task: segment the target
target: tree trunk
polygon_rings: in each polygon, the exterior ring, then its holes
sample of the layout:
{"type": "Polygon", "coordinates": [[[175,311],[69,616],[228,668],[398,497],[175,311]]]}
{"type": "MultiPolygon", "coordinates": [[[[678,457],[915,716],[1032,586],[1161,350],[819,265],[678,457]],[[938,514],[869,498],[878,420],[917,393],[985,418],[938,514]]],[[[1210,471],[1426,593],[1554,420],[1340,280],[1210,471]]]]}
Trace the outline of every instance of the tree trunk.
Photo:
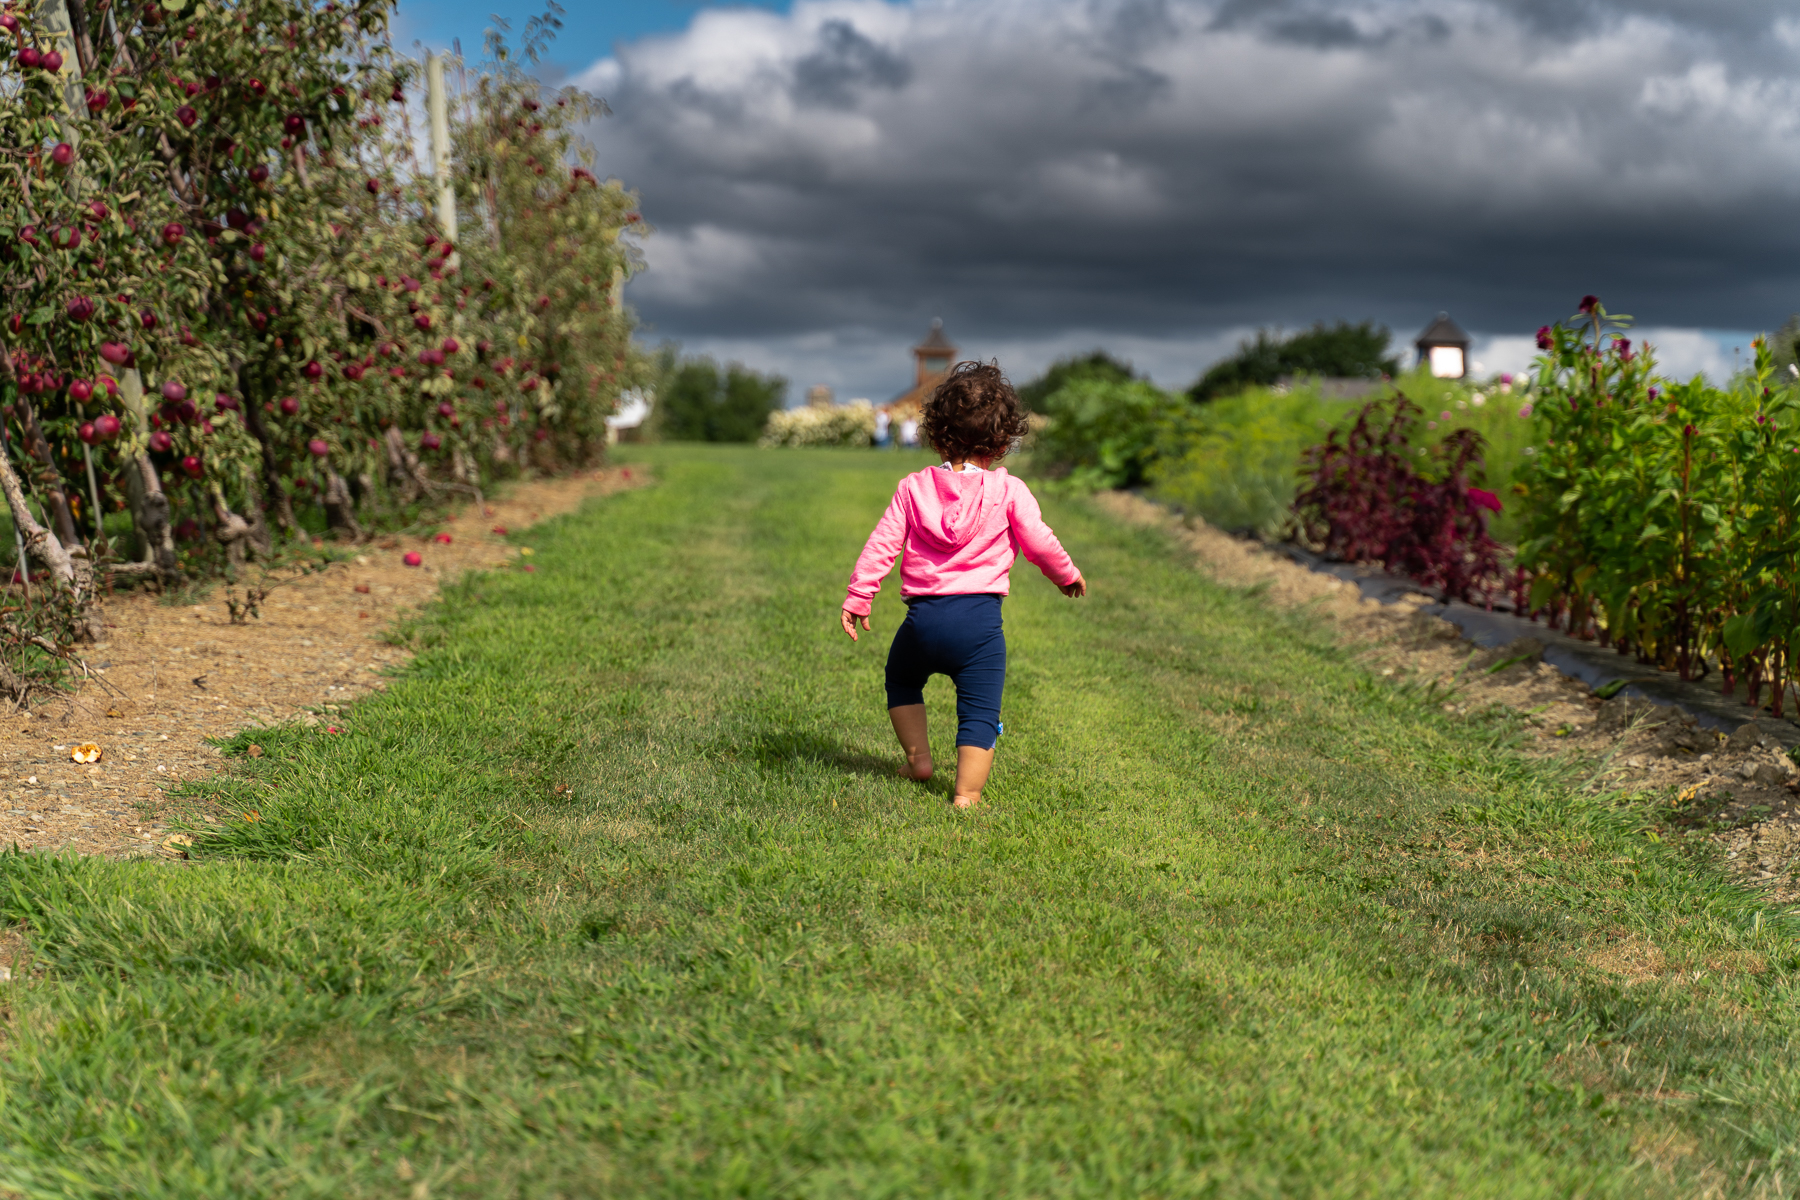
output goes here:
{"type": "Polygon", "coordinates": [[[240,388],[243,392],[243,409],[246,426],[261,447],[264,467],[265,508],[273,513],[275,524],[286,532],[297,528],[290,498],[282,485],[279,464],[263,414],[261,389],[249,387],[244,371],[239,371],[240,388]]]}
{"type": "Polygon", "coordinates": [[[215,484],[211,489],[210,496],[217,525],[213,535],[227,550],[229,564],[233,577],[245,563],[248,556],[253,553],[259,557],[267,557],[272,551],[267,527],[259,511],[252,521],[232,511],[226,503],[221,488],[215,484]]]}
{"type": "Polygon", "coordinates": [[[58,538],[64,547],[72,548],[81,544],[70,506],[55,464],[52,448],[43,434],[33,406],[21,398],[19,405],[28,447],[43,469],[37,477],[58,538]]]}
{"type": "Polygon", "coordinates": [[[356,542],[364,541],[364,533],[356,518],[354,498],[346,481],[332,467],[326,466],[327,483],[322,499],[330,529],[356,542]]]}
{"type": "Polygon", "coordinates": [[[401,490],[403,502],[414,503],[427,488],[417,457],[408,448],[399,430],[390,426],[383,437],[389,463],[391,478],[397,482],[401,490]]]}
{"type": "Polygon", "coordinates": [[[140,454],[126,464],[125,476],[126,490],[136,528],[143,543],[144,561],[152,565],[156,573],[167,582],[179,576],[178,560],[169,524],[170,507],[154,464],[147,454],[140,454]]]}
{"type": "Polygon", "coordinates": [[[0,490],[4,491],[7,504],[28,553],[46,567],[53,581],[60,586],[73,587],[76,583],[74,562],[56,536],[38,522],[26,502],[21,484],[9,461],[0,455],[0,490]]]}

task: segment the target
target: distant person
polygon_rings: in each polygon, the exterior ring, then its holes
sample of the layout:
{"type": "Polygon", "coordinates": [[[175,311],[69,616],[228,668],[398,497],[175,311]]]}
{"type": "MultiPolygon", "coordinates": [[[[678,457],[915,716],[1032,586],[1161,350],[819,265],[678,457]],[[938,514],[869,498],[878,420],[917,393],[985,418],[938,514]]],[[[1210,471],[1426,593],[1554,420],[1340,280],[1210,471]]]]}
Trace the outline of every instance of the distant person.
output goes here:
{"type": "Polygon", "coordinates": [[[918,420],[910,416],[901,421],[899,442],[902,449],[917,449],[919,445],[919,436],[920,424],[918,420]]]}
{"type": "Polygon", "coordinates": [[[873,440],[875,447],[884,448],[889,445],[890,438],[891,416],[885,409],[876,411],[873,440]]]}
{"type": "Polygon", "coordinates": [[[949,675],[957,691],[957,768],[952,803],[961,810],[978,805],[994,759],[1007,657],[1000,608],[1009,588],[1009,572],[1020,551],[1070,598],[1086,595],[1085,580],[1042,517],[1029,487],[994,465],[1028,428],[1015,392],[996,364],[958,363],[927,401],[922,414],[925,435],[945,462],[905,476],[856,562],[842,609],[841,629],[856,642],[858,621],[868,631],[873,596],[903,550],[901,593],[909,610],[891,645],[886,666],[887,709],[905,757],[902,776],[923,782],[933,775],[922,689],[931,674],[949,675]]]}

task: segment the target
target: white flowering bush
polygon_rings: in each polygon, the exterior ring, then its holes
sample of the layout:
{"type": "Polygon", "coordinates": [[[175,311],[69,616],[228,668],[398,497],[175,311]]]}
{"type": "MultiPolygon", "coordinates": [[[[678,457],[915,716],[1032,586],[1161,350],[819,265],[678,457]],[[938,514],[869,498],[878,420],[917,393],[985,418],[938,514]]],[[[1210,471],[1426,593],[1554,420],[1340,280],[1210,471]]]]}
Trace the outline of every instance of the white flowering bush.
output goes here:
{"type": "Polygon", "coordinates": [[[876,419],[873,407],[866,403],[835,407],[806,407],[778,410],[771,413],[758,444],[763,447],[867,447],[873,442],[876,419]]]}

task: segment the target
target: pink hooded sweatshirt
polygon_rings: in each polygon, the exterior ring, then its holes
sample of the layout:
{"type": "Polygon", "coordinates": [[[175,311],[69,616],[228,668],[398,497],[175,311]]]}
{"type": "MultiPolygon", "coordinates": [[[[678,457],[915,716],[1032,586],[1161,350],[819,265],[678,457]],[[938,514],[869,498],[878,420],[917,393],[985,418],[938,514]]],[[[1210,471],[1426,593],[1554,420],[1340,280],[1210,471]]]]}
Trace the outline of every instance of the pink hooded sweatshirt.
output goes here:
{"type": "Polygon", "coordinates": [[[1059,587],[1079,579],[1079,571],[1041,516],[1040,507],[1028,487],[1003,468],[958,472],[940,466],[923,469],[905,477],[856,562],[843,608],[859,617],[870,614],[873,596],[903,549],[902,596],[1009,593],[1009,571],[1020,551],[1059,587]]]}

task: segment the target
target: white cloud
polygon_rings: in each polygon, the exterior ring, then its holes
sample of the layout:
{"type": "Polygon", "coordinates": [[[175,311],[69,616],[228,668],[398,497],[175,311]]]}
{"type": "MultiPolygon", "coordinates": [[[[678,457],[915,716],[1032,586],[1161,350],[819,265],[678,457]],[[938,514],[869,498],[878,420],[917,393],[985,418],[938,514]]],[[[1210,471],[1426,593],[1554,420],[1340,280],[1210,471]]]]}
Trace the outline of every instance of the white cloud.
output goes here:
{"type": "Polygon", "coordinates": [[[1777,324],[1800,300],[1800,93],[1791,53],[1800,24],[1779,0],[1596,0],[1577,9],[1497,0],[797,0],[790,12],[707,8],[684,31],[624,45],[582,77],[617,113],[593,131],[604,169],[639,190],[655,234],[630,296],[657,333],[761,354],[794,377],[874,393],[891,377],[880,355],[903,350],[934,312],[974,341],[1015,349],[1021,362],[1101,344],[1152,366],[1160,381],[1185,385],[1245,327],[1376,318],[1408,337],[1440,308],[1489,333],[1488,366],[1520,360],[1528,332],[1595,290],[1666,337],[1668,361],[1723,371],[1711,329],[1777,324]]]}

